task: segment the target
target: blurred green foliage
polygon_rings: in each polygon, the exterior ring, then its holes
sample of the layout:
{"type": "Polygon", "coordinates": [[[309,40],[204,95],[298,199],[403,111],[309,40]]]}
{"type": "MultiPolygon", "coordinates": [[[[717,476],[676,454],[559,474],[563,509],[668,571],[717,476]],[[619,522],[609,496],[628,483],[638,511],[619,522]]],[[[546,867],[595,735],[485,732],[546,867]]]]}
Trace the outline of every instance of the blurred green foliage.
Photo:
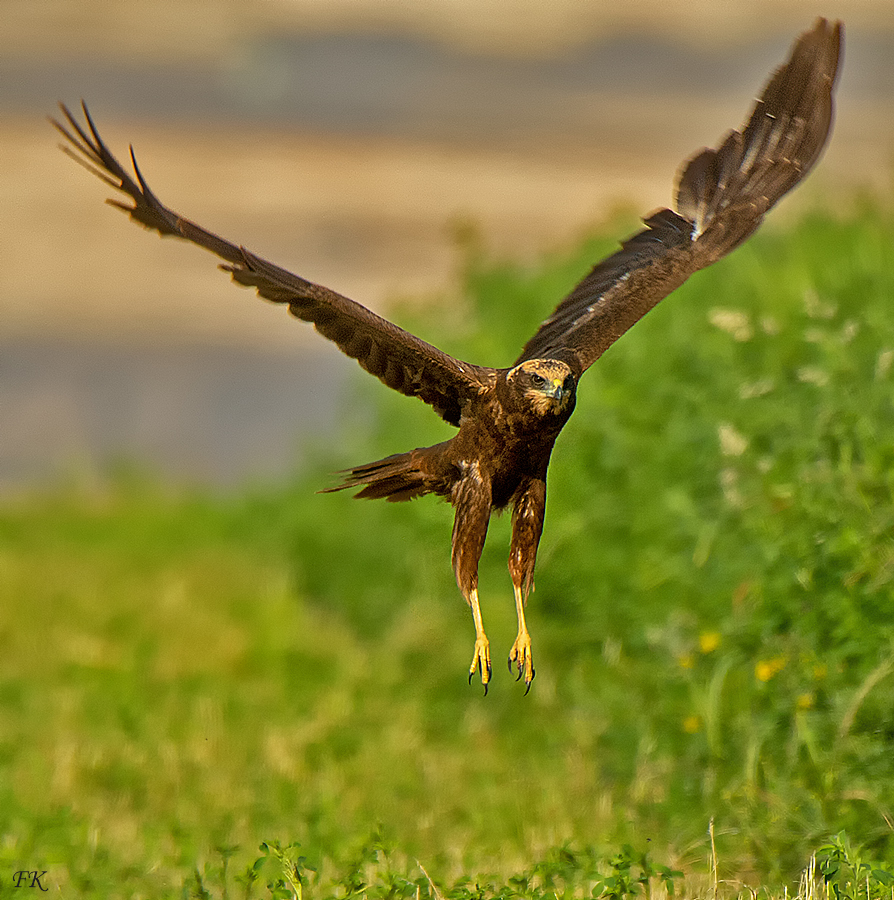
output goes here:
{"type": "MultiPolygon", "coordinates": [[[[171,487],[136,471],[120,471],[102,485],[60,484],[3,504],[0,520],[0,896],[17,869],[46,869],[63,896],[203,896],[244,868],[240,890],[286,896],[307,882],[335,885],[333,897],[364,893],[390,898],[432,891],[415,860],[454,896],[533,896],[525,886],[546,884],[537,860],[575,859],[569,896],[620,897],[710,871],[712,819],[721,879],[789,886],[820,846],[824,875],[842,872],[841,858],[894,862],[894,399],[894,222],[889,211],[864,198],[845,213],[813,212],[789,230],[766,229],[730,258],[697,276],[637,325],[584,377],[576,411],[553,453],[547,521],[528,615],[538,675],[529,696],[499,667],[488,698],[466,682],[474,631],[449,569],[450,508],[430,498],[407,504],[368,503],[313,492],[332,483],[330,471],[443,439],[452,432],[423,406],[361,379],[337,446],[318,447],[315,464],[288,485],[222,497],[171,487]],[[374,892],[362,875],[372,848],[401,848],[374,892]],[[832,840],[844,830],[863,856],[832,840]]],[[[403,309],[400,323],[465,359],[506,366],[551,307],[615,242],[597,238],[534,267],[494,259],[466,234],[462,291],[437,312],[403,309]]],[[[481,565],[481,603],[494,652],[511,647],[516,622],[507,571],[508,520],[495,520],[481,565]]]]}

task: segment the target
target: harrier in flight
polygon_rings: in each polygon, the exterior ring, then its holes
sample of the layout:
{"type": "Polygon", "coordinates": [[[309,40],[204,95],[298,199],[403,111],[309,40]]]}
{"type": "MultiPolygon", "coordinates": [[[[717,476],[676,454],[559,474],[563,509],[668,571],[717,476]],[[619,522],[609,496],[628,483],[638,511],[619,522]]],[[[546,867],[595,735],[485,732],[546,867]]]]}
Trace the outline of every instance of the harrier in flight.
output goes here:
{"type": "Polygon", "coordinates": [[[254,287],[262,298],[284,305],[392,389],[421,399],[458,430],[450,440],[352,468],[337,489],[360,488],[357,497],[405,501],[433,492],[453,504],[452,563],[459,588],[471,609],[476,635],[469,681],[477,670],[486,689],[491,677],[491,656],[478,599],[478,566],[492,512],[512,506],[512,531],[509,566],[518,618],[518,633],[507,660],[529,690],[535,671],[523,607],[533,582],[536,554],[544,521],[547,470],[554,442],[573,412],[580,376],[631,326],[693,274],[731,252],[756,230],[768,210],[806,175],[817,160],[829,135],[843,26],[821,19],[794,44],[789,60],[773,74],[743,127],[726,135],[716,149],[702,149],[682,166],[678,179],[675,210],[661,209],[644,220],[645,228],[624,242],[616,253],[596,265],[535,332],[511,367],[493,368],[460,361],[334,291],[299,277],[208,231],[164,206],[145,182],[131,148],[132,174],[125,170],[101,138],[84,103],[85,126],[63,105],[67,125],[51,120],[67,140],[64,150],[113,188],[127,194],[131,203],[108,200],[148,229],[196,243],[226,261],[221,267],[239,284],[254,287]]]}

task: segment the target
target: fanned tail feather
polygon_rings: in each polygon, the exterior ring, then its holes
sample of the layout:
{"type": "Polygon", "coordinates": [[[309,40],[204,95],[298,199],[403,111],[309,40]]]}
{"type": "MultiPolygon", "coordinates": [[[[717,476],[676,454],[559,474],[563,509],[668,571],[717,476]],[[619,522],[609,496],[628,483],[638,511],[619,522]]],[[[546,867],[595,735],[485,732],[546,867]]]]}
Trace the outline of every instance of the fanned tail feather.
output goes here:
{"type": "Polygon", "coordinates": [[[420,454],[435,448],[426,448],[422,451],[416,450],[405,453],[395,454],[380,460],[355,467],[342,473],[345,477],[343,483],[324,490],[320,493],[334,492],[364,486],[354,497],[365,499],[385,499],[391,502],[407,501],[437,490],[431,478],[420,466],[420,454]]]}

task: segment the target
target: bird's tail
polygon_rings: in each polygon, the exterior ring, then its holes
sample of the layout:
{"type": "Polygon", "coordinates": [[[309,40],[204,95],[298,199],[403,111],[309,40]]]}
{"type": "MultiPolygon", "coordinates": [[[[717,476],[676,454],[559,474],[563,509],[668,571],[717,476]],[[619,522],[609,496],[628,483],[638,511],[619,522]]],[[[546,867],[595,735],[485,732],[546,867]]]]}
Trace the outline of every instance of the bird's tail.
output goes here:
{"type": "Polygon", "coordinates": [[[321,493],[332,492],[364,486],[354,497],[366,499],[385,499],[391,502],[407,501],[428,493],[442,493],[440,480],[433,471],[431,463],[439,457],[442,444],[434,447],[420,448],[406,453],[396,454],[377,461],[354,467],[342,473],[344,481],[335,487],[324,489],[321,493]]]}
{"type": "Polygon", "coordinates": [[[832,117],[832,89],[837,76],[841,42],[841,24],[819,19],[814,28],[800,37],[788,62],[774,73],[758,101],[748,122],[740,131],[731,132],[718,149],[706,149],[694,156],[680,173],[676,206],[681,216],[694,223],[693,238],[712,259],[720,258],[745,240],[757,228],[764,213],[805,175],[820,155],[830,129],[832,117]]]}

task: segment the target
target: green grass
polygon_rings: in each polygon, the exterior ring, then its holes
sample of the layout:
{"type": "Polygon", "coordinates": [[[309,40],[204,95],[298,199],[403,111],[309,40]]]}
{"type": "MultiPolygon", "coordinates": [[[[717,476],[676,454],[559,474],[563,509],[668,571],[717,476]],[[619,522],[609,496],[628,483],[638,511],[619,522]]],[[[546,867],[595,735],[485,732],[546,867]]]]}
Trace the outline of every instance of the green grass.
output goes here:
{"type": "MultiPolygon", "coordinates": [[[[450,508],[429,498],[411,504],[357,503],[346,495],[318,495],[333,470],[443,438],[451,432],[423,406],[363,381],[336,446],[320,449],[310,471],[275,489],[248,488],[227,498],[165,485],[154,477],[119,471],[103,485],[59,484],[2,505],[0,518],[0,896],[19,895],[10,879],[20,869],[49,871],[43,882],[65,897],[267,896],[301,888],[309,897],[492,897],[622,899],[635,893],[736,894],[745,884],[781,896],[817,852],[817,878],[803,889],[808,897],[889,897],[894,843],[894,223],[889,212],[862,200],[845,216],[815,212],[787,231],[767,229],[730,258],[698,276],[652,313],[587,373],[576,413],[553,454],[547,522],[529,614],[538,675],[529,697],[498,664],[489,696],[466,681],[474,634],[449,564],[450,508]]],[[[472,240],[465,251],[464,294],[436,321],[401,320],[465,359],[505,365],[558,297],[615,243],[598,239],[532,269],[489,259],[472,240]]],[[[481,566],[483,613],[497,661],[515,635],[506,518],[494,522],[481,566]]]]}

